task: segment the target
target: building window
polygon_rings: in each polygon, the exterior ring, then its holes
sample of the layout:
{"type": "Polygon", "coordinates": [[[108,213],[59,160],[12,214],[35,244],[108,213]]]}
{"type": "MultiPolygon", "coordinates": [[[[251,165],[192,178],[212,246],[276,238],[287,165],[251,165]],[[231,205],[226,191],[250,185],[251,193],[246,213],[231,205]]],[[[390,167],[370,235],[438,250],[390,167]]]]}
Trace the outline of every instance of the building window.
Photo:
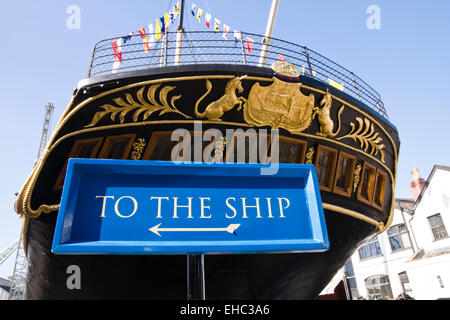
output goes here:
{"type": "Polygon", "coordinates": [[[387,175],[380,171],[378,171],[376,176],[375,189],[373,201],[373,205],[381,210],[383,210],[385,194],[387,175]]]}
{"type": "Polygon", "coordinates": [[[73,146],[69,154],[69,156],[64,165],[58,177],[54,186],[54,190],[62,190],[68,163],[68,159],[73,158],[96,158],[98,152],[102,142],[103,142],[103,137],[99,138],[95,138],[80,140],[76,141],[73,146]]]}
{"type": "Polygon", "coordinates": [[[107,138],[99,154],[99,159],[127,159],[130,152],[136,136],[135,134],[130,134],[128,135],[112,136],[107,138]]]}
{"type": "Polygon", "coordinates": [[[317,153],[316,162],[315,167],[316,165],[316,170],[319,183],[320,189],[326,191],[332,191],[332,187],[333,185],[336,165],[337,157],[337,150],[329,148],[319,145],[317,153]]]}
{"type": "Polygon", "coordinates": [[[392,251],[396,251],[401,249],[410,248],[411,244],[409,240],[408,231],[405,225],[404,224],[400,224],[395,226],[394,226],[389,229],[388,232],[389,239],[392,250],[392,251]]]}
{"type": "Polygon", "coordinates": [[[306,150],[306,142],[290,138],[284,137],[280,137],[279,142],[279,163],[293,163],[299,164],[304,163],[304,159],[306,150]]]}
{"type": "Polygon", "coordinates": [[[365,259],[382,255],[382,253],[378,238],[376,235],[375,237],[366,242],[359,250],[359,253],[360,259],[365,259]]]}
{"type": "Polygon", "coordinates": [[[369,300],[376,300],[393,299],[393,296],[388,275],[377,275],[369,278],[365,280],[369,300]]]}
{"type": "Polygon", "coordinates": [[[402,285],[403,293],[405,293],[410,296],[413,296],[412,292],[412,288],[411,288],[408,276],[406,272],[401,272],[400,274],[399,272],[399,277],[401,285],[402,285]]]}
{"type": "Polygon", "coordinates": [[[339,158],[336,175],[334,188],[334,192],[348,197],[351,196],[352,189],[353,175],[355,169],[356,159],[355,157],[345,153],[341,151],[339,158]]]}
{"type": "Polygon", "coordinates": [[[429,217],[428,218],[435,241],[443,239],[448,238],[448,235],[445,227],[443,223],[442,218],[440,214],[436,214],[436,215],[429,217]]]}
{"type": "Polygon", "coordinates": [[[370,205],[372,205],[372,201],[375,183],[376,175],[376,168],[372,166],[365,162],[362,175],[362,181],[359,188],[357,198],[361,201],[366,203],[370,205]]]}

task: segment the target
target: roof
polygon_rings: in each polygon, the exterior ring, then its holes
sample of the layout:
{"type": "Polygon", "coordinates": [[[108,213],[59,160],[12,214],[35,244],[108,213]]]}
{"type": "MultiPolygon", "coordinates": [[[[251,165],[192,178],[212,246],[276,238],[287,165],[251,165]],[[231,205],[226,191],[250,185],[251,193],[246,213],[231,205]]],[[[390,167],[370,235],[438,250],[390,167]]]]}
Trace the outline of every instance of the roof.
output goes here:
{"type": "Polygon", "coordinates": [[[415,202],[411,210],[414,211],[420,202],[428,187],[434,175],[437,170],[441,170],[450,171],[450,166],[435,165],[432,170],[421,192],[419,196],[415,202]]]}
{"type": "Polygon", "coordinates": [[[0,288],[1,288],[9,292],[11,286],[11,282],[8,280],[1,278],[0,279],[0,288]]]}
{"type": "Polygon", "coordinates": [[[395,199],[395,209],[400,209],[398,210],[405,209],[408,211],[411,211],[415,203],[415,200],[413,199],[395,199]]]}

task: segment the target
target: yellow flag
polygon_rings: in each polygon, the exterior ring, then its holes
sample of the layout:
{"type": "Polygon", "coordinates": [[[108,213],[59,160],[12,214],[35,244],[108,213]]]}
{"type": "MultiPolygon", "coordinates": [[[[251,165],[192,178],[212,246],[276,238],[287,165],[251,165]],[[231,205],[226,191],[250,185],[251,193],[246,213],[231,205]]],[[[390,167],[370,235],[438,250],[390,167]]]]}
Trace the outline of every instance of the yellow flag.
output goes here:
{"type": "Polygon", "coordinates": [[[197,14],[197,18],[200,23],[201,21],[201,17],[203,13],[203,10],[199,8],[197,14]]]}
{"type": "Polygon", "coordinates": [[[335,88],[336,88],[341,91],[344,91],[344,84],[342,84],[329,78],[329,84],[335,88]]]}
{"type": "Polygon", "coordinates": [[[161,28],[159,19],[156,19],[156,39],[159,40],[161,39],[161,28]]]}
{"type": "Polygon", "coordinates": [[[176,6],[175,4],[175,16],[176,18],[179,14],[180,2],[177,2],[176,6]]]}

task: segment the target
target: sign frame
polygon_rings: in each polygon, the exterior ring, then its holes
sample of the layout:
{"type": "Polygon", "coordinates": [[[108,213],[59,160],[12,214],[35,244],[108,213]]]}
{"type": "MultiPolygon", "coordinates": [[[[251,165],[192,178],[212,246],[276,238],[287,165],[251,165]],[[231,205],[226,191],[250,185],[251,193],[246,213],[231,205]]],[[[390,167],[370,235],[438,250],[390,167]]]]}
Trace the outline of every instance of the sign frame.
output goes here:
{"type": "MultiPolygon", "coordinates": [[[[108,160],[102,159],[69,159],[67,171],[52,246],[52,252],[56,254],[69,255],[185,255],[238,254],[292,253],[311,252],[322,252],[328,250],[330,246],[326,226],[319,187],[314,165],[294,164],[279,164],[278,174],[270,176],[261,176],[261,169],[269,166],[265,164],[251,164],[232,163],[217,164],[196,163],[187,164],[159,161],[108,160]],[[167,224],[163,222],[163,227],[151,222],[145,227],[153,237],[151,241],[105,241],[101,239],[85,241],[72,241],[73,230],[80,227],[87,228],[92,226],[76,224],[75,216],[82,213],[77,212],[77,204],[81,201],[78,197],[83,184],[84,178],[96,174],[111,177],[132,175],[141,177],[165,174],[175,177],[184,176],[197,179],[210,179],[215,176],[251,179],[259,178],[258,183],[265,180],[269,183],[292,179],[304,179],[305,185],[304,190],[306,201],[307,217],[311,232],[309,238],[268,240],[241,241],[234,239],[230,241],[207,241],[203,240],[187,242],[179,241],[166,241],[161,235],[167,224]]],[[[230,222],[229,226],[224,224],[222,232],[230,234],[241,231],[239,223],[230,222]]]]}

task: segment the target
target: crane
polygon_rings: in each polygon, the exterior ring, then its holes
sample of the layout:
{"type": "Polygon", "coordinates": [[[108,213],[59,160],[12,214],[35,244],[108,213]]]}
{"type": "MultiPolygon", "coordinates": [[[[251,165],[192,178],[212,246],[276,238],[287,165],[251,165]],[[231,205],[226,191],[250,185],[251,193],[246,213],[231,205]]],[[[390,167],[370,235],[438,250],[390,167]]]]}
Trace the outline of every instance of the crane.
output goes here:
{"type": "MultiPolygon", "coordinates": [[[[8,298],[8,300],[24,300],[25,298],[28,264],[23,245],[23,233],[22,231],[20,238],[6,249],[3,254],[10,256],[16,249],[16,257],[14,267],[13,275],[11,279],[11,286],[8,298]],[[8,249],[12,251],[8,254],[8,249]]],[[[49,130],[52,116],[54,110],[54,106],[52,102],[49,102],[45,108],[45,115],[40,144],[37,157],[36,164],[45,149],[47,143],[49,130]]],[[[0,264],[3,262],[0,258],[0,264]]]]}
{"type": "Polygon", "coordinates": [[[0,255],[0,265],[7,260],[12,253],[17,249],[20,239],[21,238],[19,238],[7,247],[0,255]]]}

